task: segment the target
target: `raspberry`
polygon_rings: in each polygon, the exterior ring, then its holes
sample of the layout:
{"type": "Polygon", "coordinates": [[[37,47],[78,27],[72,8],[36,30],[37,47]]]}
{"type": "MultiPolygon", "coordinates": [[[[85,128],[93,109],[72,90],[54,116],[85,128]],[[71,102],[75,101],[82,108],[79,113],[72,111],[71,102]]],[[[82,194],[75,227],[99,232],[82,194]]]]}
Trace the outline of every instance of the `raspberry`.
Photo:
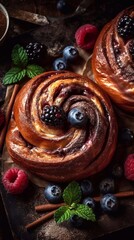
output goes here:
{"type": "Polygon", "coordinates": [[[2,182],[5,188],[9,193],[14,194],[21,194],[26,188],[28,184],[28,177],[26,173],[22,170],[17,168],[11,168],[5,172],[2,178],[2,182]]]}
{"type": "Polygon", "coordinates": [[[75,36],[76,42],[79,47],[84,49],[89,50],[93,48],[98,35],[98,30],[96,26],[90,24],[86,24],[78,28],[75,34],[75,36]]]}
{"type": "Polygon", "coordinates": [[[45,125],[58,126],[62,126],[65,121],[65,114],[62,108],[59,107],[54,105],[52,106],[46,105],[43,109],[41,116],[41,120],[45,122],[47,124],[45,125]]]}
{"type": "Polygon", "coordinates": [[[129,180],[130,180],[134,181],[134,154],[129,154],[127,158],[126,159],[125,163],[124,164],[124,171],[125,177],[129,180]]]}
{"type": "Polygon", "coordinates": [[[5,121],[5,116],[3,112],[2,111],[1,109],[0,111],[0,130],[3,126],[5,121]]]}

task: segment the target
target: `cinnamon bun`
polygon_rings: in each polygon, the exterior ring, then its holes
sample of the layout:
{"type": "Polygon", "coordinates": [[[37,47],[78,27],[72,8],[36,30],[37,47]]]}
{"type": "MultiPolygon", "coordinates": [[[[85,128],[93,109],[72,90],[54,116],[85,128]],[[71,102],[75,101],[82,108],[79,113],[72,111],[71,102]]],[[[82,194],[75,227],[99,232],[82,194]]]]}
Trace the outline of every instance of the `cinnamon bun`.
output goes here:
{"type": "Polygon", "coordinates": [[[94,48],[92,62],[92,66],[94,77],[96,81],[109,95],[115,104],[120,108],[128,112],[132,113],[134,110],[134,6],[124,10],[120,13],[110,22],[103,28],[97,40],[94,48]]]}
{"type": "Polygon", "coordinates": [[[53,71],[44,73],[35,77],[25,84],[17,95],[14,105],[13,114],[6,138],[7,149],[14,162],[31,172],[49,181],[69,181],[84,178],[96,174],[106,167],[110,162],[115,151],[117,138],[117,124],[113,109],[109,99],[105,93],[98,86],[98,85],[89,79],[80,75],[74,73],[63,71],[59,72],[53,71]],[[55,106],[58,108],[63,109],[65,116],[64,122],[60,125],[52,124],[48,124],[42,117],[45,106],[55,106]],[[88,120],[81,126],[76,126],[70,123],[67,117],[70,112],[74,108],[85,114],[88,120]]]}

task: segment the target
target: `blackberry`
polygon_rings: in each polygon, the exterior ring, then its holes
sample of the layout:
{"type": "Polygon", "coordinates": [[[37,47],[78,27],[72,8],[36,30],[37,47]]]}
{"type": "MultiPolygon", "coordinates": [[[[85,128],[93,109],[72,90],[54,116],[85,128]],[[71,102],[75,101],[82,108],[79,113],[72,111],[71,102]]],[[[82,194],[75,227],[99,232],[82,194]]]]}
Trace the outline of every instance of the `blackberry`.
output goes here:
{"type": "Polygon", "coordinates": [[[124,16],[120,18],[117,26],[117,31],[120,36],[126,39],[126,38],[130,38],[134,36],[134,19],[129,16],[125,15],[124,16]]]}
{"type": "Polygon", "coordinates": [[[74,227],[76,228],[80,228],[84,226],[86,220],[81,217],[80,217],[77,215],[72,215],[70,219],[69,220],[70,224],[74,227]]]}
{"type": "Polygon", "coordinates": [[[59,107],[54,105],[52,106],[46,105],[43,109],[41,116],[41,120],[44,122],[45,122],[46,125],[57,126],[62,126],[64,124],[66,117],[65,118],[65,113],[62,108],[59,107]]]}
{"type": "Polygon", "coordinates": [[[29,62],[34,63],[39,63],[43,60],[41,59],[45,57],[44,56],[46,53],[46,49],[44,45],[38,42],[29,42],[31,43],[27,44],[25,48],[29,59],[29,62]]]}
{"type": "Polygon", "coordinates": [[[100,193],[105,194],[109,193],[113,193],[115,190],[115,183],[113,179],[109,178],[106,178],[102,180],[99,185],[100,193]]]}
{"type": "Polygon", "coordinates": [[[123,175],[123,167],[121,165],[117,164],[116,163],[113,167],[112,172],[113,177],[116,178],[121,178],[123,175]]]}
{"type": "Polygon", "coordinates": [[[118,137],[119,143],[125,146],[132,146],[132,145],[134,142],[134,133],[131,129],[127,128],[122,128],[120,129],[119,130],[118,137]]]}
{"type": "Polygon", "coordinates": [[[133,60],[134,58],[134,40],[132,40],[129,44],[129,52],[131,55],[133,60]]]}

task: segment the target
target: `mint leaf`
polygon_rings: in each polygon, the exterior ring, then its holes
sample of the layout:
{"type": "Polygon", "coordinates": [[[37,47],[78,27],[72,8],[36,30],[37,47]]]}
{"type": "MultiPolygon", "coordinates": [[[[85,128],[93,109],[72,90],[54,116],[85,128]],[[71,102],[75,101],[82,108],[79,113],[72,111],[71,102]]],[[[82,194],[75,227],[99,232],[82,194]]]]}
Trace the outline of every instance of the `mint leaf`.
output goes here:
{"type": "Polygon", "coordinates": [[[23,67],[27,65],[28,63],[28,56],[25,49],[21,46],[18,44],[16,45],[15,45],[12,51],[11,58],[12,56],[12,60],[14,64],[14,65],[23,67]]]}
{"type": "Polygon", "coordinates": [[[72,203],[76,203],[80,202],[82,194],[81,195],[81,190],[79,185],[78,183],[74,181],[75,182],[71,182],[64,190],[63,195],[64,202],[68,205],[71,206],[72,203]]]}
{"type": "Polygon", "coordinates": [[[71,210],[67,207],[69,206],[63,206],[59,208],[58,208],[55,213],[54,216],[56,222],[59,223],[64,222],[62,221],[67,221],[69,218],[70,220],[70,218],[72,215],[71,210]]]}
{"type": "Polygon", "coordinates": [[[77,206],[75,210],[74,210],[76,215],[78,215],[78,216],[83,218],[87,220],[93,221],[94,222],[96,220],[95,215],[92,209],[93,208],[90,208],[87,206],[83,204],[77,204],[77,206]]]}
{"type": "Polygon", "coordinates": [[[3,79],[3,84],[6,85],[14,83],[16,83],[21,80],[21,79],[25,77],[26,73],[26,70],[24,69],[22,69],[18,67],[14,67],[10,69],[5,75],[3,79]]]}
{"type": "Polygon", "coordinates": [[[41,66],[35,65],[28,65],[26,71],[28,72],[26,73],[29,78],[33,78],[35,76],[44,72],[44,70],[41,66]]]}

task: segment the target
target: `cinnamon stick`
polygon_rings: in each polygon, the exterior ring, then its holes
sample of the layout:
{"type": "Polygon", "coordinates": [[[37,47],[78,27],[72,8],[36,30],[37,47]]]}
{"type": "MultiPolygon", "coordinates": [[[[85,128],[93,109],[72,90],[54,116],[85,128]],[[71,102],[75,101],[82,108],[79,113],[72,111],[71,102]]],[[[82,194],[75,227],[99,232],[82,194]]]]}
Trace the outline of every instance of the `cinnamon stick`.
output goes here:
{"type": "MultiPolygon", "coordinates": [[[[47,204],[39,205],[35,206],[35,210],[38,212],[45,211],[49,211],[54,209],[58,209],[57,208],[65,205],[65,203],[60,203],[58,204],[47,204]]],[[[114,194],[114,196],[118,197],[119,198],[129,197],[134,196],[134,191],[126,191],[124,192],[119,192],[114,194]]],[[[97,197],[93,197],[96,202],[99,202],[102,197],[103,196],[95,196],[97,197]]]]}
{"type": "Polygon", "coordinates": [[[26,229],[28,230],[33,228],[44,222],[49,219],[53,216],[56,210],[54,210],[50,212],[45,215],[44,215],[33,222],[29,224],[26,225],[26,229]]]}
{"type": "MultiPolygon", "coordinates": [[[[123,192],[124,191],[116,193],[113,195],[119,198],[128,197],[134,196],[134,191],[125,191],[123,192]]],[[[98,197],[94,197],[95,202],[96,201],[100,201],[100,200],[102,196],[96,196],[98,197]]]]}
{"type": "Polygon", "coordinates": [[[125,192],[120,192],[113,194],[117,197],[120,198],[125,197],[129,197],[134,196],[134,191],[123,191],[125,192]]]}
{"type": "Polygon", "coordinates": [[[35,209],[37,212],[48,211],[55,209],[57,209],[57,208],[65,205],[65,203],[60,203],[58,204],[46,204],[35,206],[35,209]]]}
{"type": "Polygon", "coordinates": [[[19,89],[19,85],[17,84],[15,84],[12,94],[12,95],[8,104],[6,112],[5,126],[3,128],[1,132],[0,139],[0,152],[2,153],[3,148],[5,140],[6,133],[7,131],[8,125],[11,115],[12,109],[16,95],[17,95],[19,89]]]}
{"type": "MultiPolygon", "coordinates": [[[[58,204],[46,204],[35,206],[35,210],[39,212],[44,211],[42,210],[46,211],[53,210],[53,211],[50,212],[45,215],[44,215],[33,222],[27,225],[26,224],[26,229],[28,230],[33,228],[46,221],[51,218],[54,214],[56,210],[54,210],[52,209],[57,209],[57,208],[65,205],[65,203],[60,203],[58,204]]],[[[114,194],[114,196],[119,197],[117,198],[129,197],[134,196],[134,191],[126,191],[124,192],[119,192],[114,194]]],[[[95,202],[96,201],[100,201],[101,197],[102,196],[96,196],[98,197],[94,197],[95,202]]]]}
{"type": "MultiPolygon", "coordinates": [[[[134,191],[124,191],[126,192],[122,192],[114,193],[114,197],[115,196],[118,198],[130,197],[134,196],[134,191]]],[[[99,197],[94,197],[94,200],[97,202],[99,202],[102,196],[97,196],[99,197]]]]}

